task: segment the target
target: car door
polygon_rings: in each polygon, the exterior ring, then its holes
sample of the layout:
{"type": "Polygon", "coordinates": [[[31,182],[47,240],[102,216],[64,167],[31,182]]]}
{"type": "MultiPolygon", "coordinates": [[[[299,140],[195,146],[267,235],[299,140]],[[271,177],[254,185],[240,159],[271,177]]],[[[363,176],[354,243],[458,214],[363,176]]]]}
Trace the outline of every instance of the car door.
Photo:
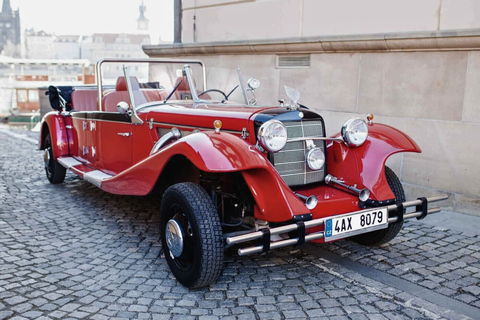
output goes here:
{"type": "Polygon", "coordinates": [[[90,137],[86,140],[89,141],[91,163],[97,168],[105,172],[112,174],[118,173],[128,168],[132,165],[132,125],[130,119],[127,115],[116,112],[93,112],[88,114],[89,129],[87,133],[90,137]]]}
{"type": "Polygon", "coordinates": [[[73,145],[76,146],[76,150],[71,150],[72,155],[80,161],[85,163],[90,163],[91,161],[90,156],[89,158],[90,151],[87,134],[86,134],[89,127],[88,116],[88,112],[71,112],[72,120],[72,131],[73,136],[72,138],[74,142],[73,145]]]}

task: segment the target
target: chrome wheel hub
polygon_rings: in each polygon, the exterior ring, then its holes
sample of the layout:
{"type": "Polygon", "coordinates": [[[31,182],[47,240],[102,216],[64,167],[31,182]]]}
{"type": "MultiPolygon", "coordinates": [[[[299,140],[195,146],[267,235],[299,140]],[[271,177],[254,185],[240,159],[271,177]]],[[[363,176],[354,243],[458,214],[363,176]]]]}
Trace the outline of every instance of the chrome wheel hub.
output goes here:
{"type": "Polygon", "coordinates": [[[44,158],[45,168],[48,168],[50,164],[50,155],[49,148],[47,148],[46,150],[45,148],[44,154],[44,158]]]}
{"type": "Polygon", "coordinates": [[[183,251],[184,243],[184,236],[183,231],[181,227],[177,221],[171,218],[167,223],[165,232],[166,242],[170,252],[174,257],[180,257],[183,251]]]}

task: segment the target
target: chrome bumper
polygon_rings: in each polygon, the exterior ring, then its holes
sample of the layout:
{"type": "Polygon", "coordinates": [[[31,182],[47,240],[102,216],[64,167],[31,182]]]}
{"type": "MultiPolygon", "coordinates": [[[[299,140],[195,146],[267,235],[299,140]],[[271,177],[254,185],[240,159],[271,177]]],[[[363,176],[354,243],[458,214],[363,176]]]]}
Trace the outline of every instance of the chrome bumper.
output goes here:
{"type": "MultiPolygon", "coordinates": [[[[269,238],[269,236],[283,234],[305,228],[306,229],[323,225],[325,221],[333,217],[326,218],[321,218],[303,222],[272,228],[263,229],[259,231],[237,236],[227,237],[225,240],[228,246],[246,242],[261,239],[265,236],[269,238]]],[[[401,207],[405,208],[412,207],[416,207],[417,208],[415,212],[406,213],[403,215],[403,219],[422,218],[429,214],[436,213],[442,210],[438,207],[428,209],[426,205],[429,203],[436,202],[448,199],[448,196],[435,196],[437,197],[426,198],[425,201],[419,200],[407,201],[399,204],[395,204],[387,206],[388,211],[394,211],[401,207]]],[[[324,231],[306,234],[303,241],[298,238],[293,238],[282,240],[269,242],[269,249],[274,249],[291,245],[295,245],[300,242],[307,242],[324,238],[324,231]]],[[[255,253],[261,253],[265,252],[264,245],[261,244],[256,246],[246,248],[238,249],[238,254],[242,256],[255,253]]],[[[396,222],[401,218],[397,216],[389,216],[388,223],[392,223],[396,222]]]]}

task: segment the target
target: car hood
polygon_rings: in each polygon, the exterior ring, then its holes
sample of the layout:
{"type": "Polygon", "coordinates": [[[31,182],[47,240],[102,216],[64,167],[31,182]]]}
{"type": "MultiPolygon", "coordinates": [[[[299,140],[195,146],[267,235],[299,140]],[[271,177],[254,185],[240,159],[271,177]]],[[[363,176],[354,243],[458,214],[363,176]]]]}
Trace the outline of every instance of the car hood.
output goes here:
{"type": "Polygon", "coordinates": [[[155,105],[144,108],[138,112],[138,116],[146,122],[151,122],[160,123],[177,127],[182,128],[214,129],[213,122],[216,120],[222,120],[222,130],[241,131],[245,128],[249,128],[249,122],[255,114],[276,107],[258,106],[250,106],[230,104],[198,104],[194,106],[191,104],[173,103],[165,105],[155,105]]]}

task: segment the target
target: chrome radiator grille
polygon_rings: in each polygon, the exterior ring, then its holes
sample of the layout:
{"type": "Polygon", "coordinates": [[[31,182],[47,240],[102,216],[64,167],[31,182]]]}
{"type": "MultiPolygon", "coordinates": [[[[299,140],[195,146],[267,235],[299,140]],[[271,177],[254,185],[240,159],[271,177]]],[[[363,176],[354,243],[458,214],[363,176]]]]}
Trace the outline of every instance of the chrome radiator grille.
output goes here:
{"type": "MultiPolygon", "coordinates": [[[[289,186],[297,186],[316,182],[323,181],[325,176],[325,167],[317,171],[313,171],[307,167],[305,156],[308,150],[307,150],[305,141],[293,141],[287,143],[283,149],[277,153],[271,154],[271,160],[278,172],[289,186]]],[[[287,130],[288,139],[311,137],[323,137],[323,123],[319,120],[309,121],[283,122],[287,130]]],[[[325,141],[316,140],[315,145],[321,149],[325,154],[325,141]]]]}

